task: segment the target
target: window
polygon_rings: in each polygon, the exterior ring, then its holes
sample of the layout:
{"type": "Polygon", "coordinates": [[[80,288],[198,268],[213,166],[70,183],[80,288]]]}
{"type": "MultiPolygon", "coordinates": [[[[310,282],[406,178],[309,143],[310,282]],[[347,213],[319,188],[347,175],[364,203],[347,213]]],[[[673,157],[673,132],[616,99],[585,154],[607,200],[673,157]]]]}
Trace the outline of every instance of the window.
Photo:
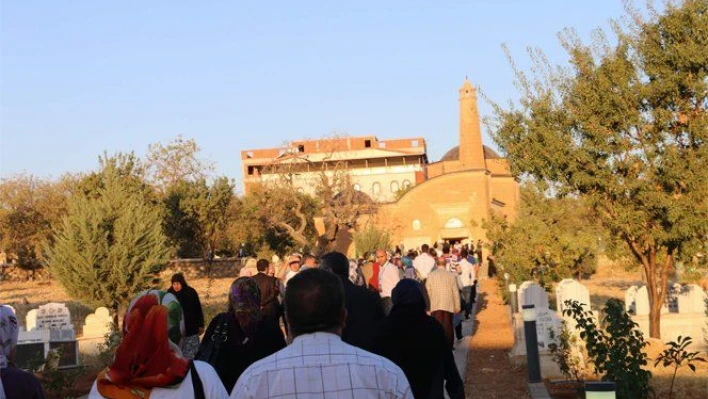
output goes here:
{"type": "Polygon", "coordinates": [[[365,140],[364,142],[365,148],[370,148],[371,146],[371,140],[365,140]]]}
{"type": "Polygon", "coordinates": [[[414,220],[412,226],[412,227],[414,231],[418,231],[420,230],[422,226],[420,220],[414,220]]]}
{"type": "Polygon", "coordinates": [[[400,187],[398,182],[396,181],[392,181],[390,184],[390,191],[393,193],[395,193],[399,191],[400,187]]]}
{"type": "Polygon", "coordinates": [[[411,186],[411,182],[408,180],[404,180],[402,184],[403,190],[406,190],[410,188],[411,186]]]}
{"type": "Polygon", "coordinates": [[[463,225],[462,221],[456,218],[450,218],[446,223],[444,227],[445,228],[459,228],[463,227],[463,225]]]}
{"type": "Polygon", "coordinates": [[[305,146],[303,145],[298,145],[298,152],[303,153],[305,152],[305,146]]]}
{"type": "Polygon", "coordinates": [[[376,182],[372,184],[372,194],[375,195],[379,195],[381,192],[381,187],[380,183],[376,182]]]}
{"type": "Polygon", "coordinates": [[[254,166],[248,166],[248,175],[253,175],[255,170],[254,166]]]}

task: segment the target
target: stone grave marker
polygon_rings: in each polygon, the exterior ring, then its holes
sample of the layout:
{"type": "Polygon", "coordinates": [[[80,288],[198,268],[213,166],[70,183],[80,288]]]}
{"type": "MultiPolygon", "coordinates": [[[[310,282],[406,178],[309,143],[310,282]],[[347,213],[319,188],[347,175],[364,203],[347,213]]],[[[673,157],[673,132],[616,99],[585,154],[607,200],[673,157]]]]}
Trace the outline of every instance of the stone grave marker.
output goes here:
{"type": "Polygon", "coordinates": [[[649,301],[648,290],[646,286],[638,287],[635,298],[635,312],[637,316],[642,316],[649,315],[650,311],[650,306],[649,301]]]}
{"type": "Polygon", "coordinates": [[[85,323],[83,327],[83,337],[96,337],[100,338],[103,337],[110,332],[112,323],[113,321],[108,309],[104,307],[98,307],[94,313],[88,315],[85,319],[85,323]]]}
{"type": "Polygon", "coordinates": [[[591,306],[589,290],[584,285],[573,279],[564,279],[556,286],[556,299],[558,312],[562,314],[563,310],[566,308],[565,303],[566,300],[575,300],[582,304],[586,310],[590,310],[590,304],[591,306]]]}
{"type": "Polygon", "coordinates": [[[695,284],[690,284],[683,287],[677,298],[678,311],[680,314],[697,313],[705,313],[705,301],[708,294],[699,286],[695,284]]]}
{"type": "Polygon", "coordinates": [[[518,290],[518,305],[520,310],[523,305],[529,305],[533,304],[537,310],[540,309],[548,309],[548,295],[544,289],[539,284],[527,281],[527,282],[522,283],[518,290]]]}
{"type": "Polygon", "coordinates": [[[31,331],[35,329],[37,325],[37,309],[33,309],[29,311],[28,312],[25,319],[26,323],[25,327],[26,331],[31,331]]]}
{"type": "Polygon", "coordinates": [[[562,319],[553,311],[547,308],[536,308],[536,329],[539,348],[546,350],[548,349],[551,342],[549,329],[552,329],[557,338],[560,334],[562,323],[562,319]]]}
{"type": "Polygon", "coordinates": [[[637,292],[639,287],[632,285],[627,290],[625,293],[625,311],[629,313],[636,313],[636,305],[635,301],[637,292]]]}
{"type": "Polygon", "coordinates": [[[69,309],[64,304],[58,303],[48,303],[48,304],[40,306],[37,311],[36,321],[37,323],[36,328],[46,330],[60,330],[69,329],[73,330],[69,309]]]}

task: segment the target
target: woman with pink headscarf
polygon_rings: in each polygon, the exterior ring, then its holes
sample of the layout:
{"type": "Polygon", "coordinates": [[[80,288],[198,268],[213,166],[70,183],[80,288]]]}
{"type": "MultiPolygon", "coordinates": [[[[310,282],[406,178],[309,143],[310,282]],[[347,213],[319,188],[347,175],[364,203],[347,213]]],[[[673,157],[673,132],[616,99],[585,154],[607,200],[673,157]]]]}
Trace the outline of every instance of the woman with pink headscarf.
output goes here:
{"type": "Polygon", "coordinates": [[[5,305],[0,305],[0,398],[13,399],[44,399],[44,395],[39,381],[33,374],[17,368],[13,362],[15,349],[18,340],[19,328],[18,322],[13,308],[5,305]]]}

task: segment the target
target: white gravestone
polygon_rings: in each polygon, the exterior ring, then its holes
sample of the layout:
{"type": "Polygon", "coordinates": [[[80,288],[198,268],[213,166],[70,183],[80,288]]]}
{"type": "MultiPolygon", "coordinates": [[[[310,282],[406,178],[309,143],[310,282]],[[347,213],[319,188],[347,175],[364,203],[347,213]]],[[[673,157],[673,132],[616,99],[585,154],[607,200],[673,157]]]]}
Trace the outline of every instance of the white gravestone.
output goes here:
{"type": "Polygon", "coordinates": [[[705,302],[707,295],[705,291],[699,286],[695,284],[690,284],[683,287],[677,298],[678,306],[678,311],[680,314],[695,313],[705,313],[705,302]]]}
{"type": "Polygon", "coordinates": [[[536,328],[538,344],[539,348],[547,350],[551,342],[549,330],[553,330],[555,337],[559,337],[562,325],[562,319],[553,311],[547,308],[536,308],[536,328]]]}
{"type": "Polygon", "coordinates": [[[642,316],[649,315],[650,311],[650,306],[649,301],[648,290],[646,286],[642,286],[637,290],[635,298],[635,312],[637,316],[642,316]]]}
{"type": "Polygon", "coordinates": [[[590,310],[590,295],[588,290],[585,286],[573,279],[564,279],[556,286],[556,294],[557,308],[558,312],[562,314],[563,310],[566,308],[565,301],[570,300],[579,302],[585,310],[590,310]]]}
{"type": "Polygon", "coordinates": [[[520,287],[518,291],[518,305],[520,310],[525,305],[535,305],[536,309],[548,309],[548,295],[544,289],[538,284],[531,282],[524,282],[520,287]]]}
{"type": "Polygon", "coordinates": [[[625,311],[629,313],[632,312],[632,313],[636,312],[636,305],[635,301],[637,292],[639,287],[632,285],[625,293],[625,311]]]}
{"type": "Polygon", "coordinates": [[[90,314],[86,317],[84,326],[83,327],[83,337],[103,337],[110,332],[112,324],[112,319],[108,309],[104,307],[100,307],[96,309],[95,313],[90,314]]]}
{"type": "Polygon", "coordinates": [[[69,330],[73,329],[69,309],[64,304],[58,303],[48,303],[48,304],[40,306],[37,311],[36,321],[37,321],[36,329],[55,330],[69,330]]]}
{"type": "Polygon", "coordinates": [[[31,309],[27,314],[25,319],[26,321],[26,331],[31,331],[35,329],[36,329],[37,323],[37,309],[31,309]]]}

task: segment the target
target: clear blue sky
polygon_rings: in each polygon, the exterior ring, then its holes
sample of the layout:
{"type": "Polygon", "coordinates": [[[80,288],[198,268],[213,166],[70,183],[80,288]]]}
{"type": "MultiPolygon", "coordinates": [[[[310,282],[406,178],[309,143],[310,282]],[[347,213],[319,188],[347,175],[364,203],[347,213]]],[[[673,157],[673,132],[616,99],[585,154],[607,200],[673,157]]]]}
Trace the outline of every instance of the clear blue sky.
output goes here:
{"type": "MultiPolygon", "coordinates": [[[[430,160],[436,160],[457,143],[457,91],[466,75],[493,100],[504,102],[518,97],[501,44],[507,42],[520,65],[527,65],[526,46],[540,46],[554,63],[566,63],[567,57],[558,42],[557,33],[565,27],[574,27],[586,39],[592,30],[623,14],[621,0],[571,1],[567,0],[367,1],[129,1],[0,1],[0,177],[25,172],[54,179],[66,172],[95,170],[99,153],[133,150],[142,157],[150,143],[166,142],[179,135],[195,139],[202,149],[202,157],[215,161],[218,173],[235,178],[240,187],[240,150],[277,146],[288,140],[323,137],[334,133],[352,135],[374,134],[381,139],[422,136],[427,140],[430,160]]],[[[480,100],[482,117],[490,114],[490,107],[480,100]]]]}

